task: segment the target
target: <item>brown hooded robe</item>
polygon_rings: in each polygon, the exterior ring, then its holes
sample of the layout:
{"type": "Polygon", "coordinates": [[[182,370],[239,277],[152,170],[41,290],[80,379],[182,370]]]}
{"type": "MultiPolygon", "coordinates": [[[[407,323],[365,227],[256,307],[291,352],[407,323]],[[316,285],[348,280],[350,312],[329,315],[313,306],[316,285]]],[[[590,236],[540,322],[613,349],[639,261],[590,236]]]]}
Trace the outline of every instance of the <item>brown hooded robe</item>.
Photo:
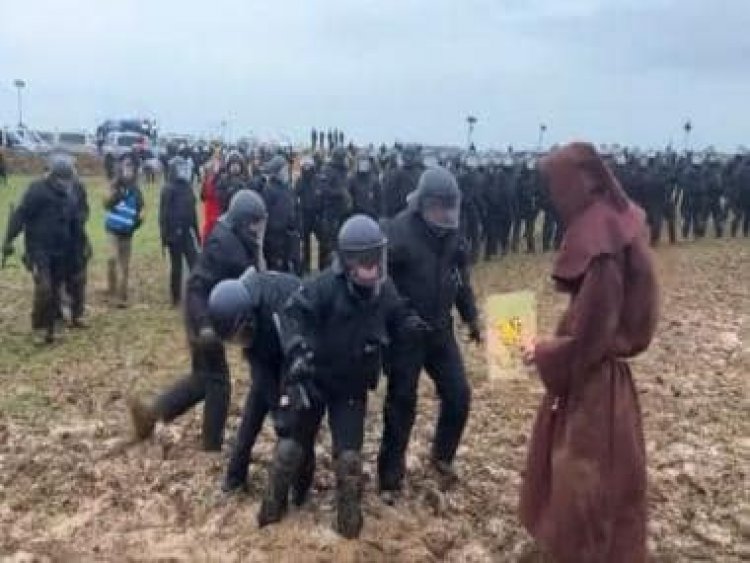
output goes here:
{"type": "Polygon", "coordinates": [[[649,347],[657,321],[657,287],[650,257],[643,211],[628,200],[618,183],[591,145],[575,142],[553,153],[541,162],[553,203],[568,228],[552,274],[560,290],[571,294],[570,305],[560,321],[555,338],[537,344],[534,358],[546,392],[538,412],[530,442],[520,502],[521,522],[555,560],[563,562],[639,563],[646,560],[646,463],[639,402],[627,360],[649,347]]]}

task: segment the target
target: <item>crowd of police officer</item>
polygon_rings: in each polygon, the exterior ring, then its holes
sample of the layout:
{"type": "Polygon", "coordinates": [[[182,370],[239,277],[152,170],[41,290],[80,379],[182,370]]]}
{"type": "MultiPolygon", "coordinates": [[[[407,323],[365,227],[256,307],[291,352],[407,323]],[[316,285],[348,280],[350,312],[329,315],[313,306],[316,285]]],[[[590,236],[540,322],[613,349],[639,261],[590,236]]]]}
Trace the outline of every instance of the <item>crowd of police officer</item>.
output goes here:
{"type": "MultiPolygon", "coordinates": [[[[362,152],[335,142],[329,150],[301,158],[294,183],[289,153],[216,152],[199,167],[189,154],[176,154],[169,160],[159,208],[160,235],[173,265],[169,283],[173,304],[183,303],[190,362],[190,372],[149,402],[131,396],[129,403],[137,439],[148,439],[158,421],[168,423],[203,401],[203,447],[209,451],[221,451],[232,390],[225,343],[240,344],[253,379],[222,487],[227,493],[246,489],[252,447],[269,413],[278,437],[258,518],[261,527],[279,521],[288,509],[289,496],[298,506],[307,500],[316,470],[314,440],[325,414],[331,429],[336,480],[336,529],[345,537],[356,537],[362,528],[362,450],[368,395],[384,372],[387,376],[382,442],[378,458],[378,487],[386,502],[396,502],[406,474],[406,452],[416,411],[418,381],[423,369],[433,382],[440,402],[431,454],[432,467],[447,487],[457,479],[453,463],[470,411],[471,393],[455,331],[453,313],[456,309],[471,339],[480,344],[482,336],[470,275],[472,262],[519,251],[523,239],[527,253],[536,251],[537,225],[541,216],[542,251],[559,246],[564,229],[551,207],[532,156],[507,154],[488,159],[473,152],[449,158],[425,157],[416,145],[362,152]],[[198,228],[194,187],[196,175],[202,179],[201,200],[216,207],[216,217],[198,228]],[[316,248],[319,274],[302,279],[311,269],[316,248]],[[188,263],[187,282],[182,284],[182,262],[188,263]]],[[[80,324],[90,246],[84,229],[88,213],[86,194],[69,158],[53,156],[47,174],[29,187],[10,222],[2,253],[11,254],[13,238],[25,230],[26,263],[34,278],[33,326],[50,342],[64,291],[71,297],[71,323],[80,324]]],[[[633,199],[645,208],[655,244],[666,221],[670,240],[676,240],[677,211],[682,214],[683,237],[705,235],[709,220],[721,237],[729,217],[731,234],[750,235],[750,159],[742,156],[725,161],[713,156],[656,154],[638,157],[624,153],[611,156],[613,168],[633,199]]],[[[131,223],[130,238],[140,224],[141,196],[129,207],[120,191],[113,191],[110,216],[131,223]]],[[[138,191],[132,156],[121,159],[114,184],[138,191]]]]}

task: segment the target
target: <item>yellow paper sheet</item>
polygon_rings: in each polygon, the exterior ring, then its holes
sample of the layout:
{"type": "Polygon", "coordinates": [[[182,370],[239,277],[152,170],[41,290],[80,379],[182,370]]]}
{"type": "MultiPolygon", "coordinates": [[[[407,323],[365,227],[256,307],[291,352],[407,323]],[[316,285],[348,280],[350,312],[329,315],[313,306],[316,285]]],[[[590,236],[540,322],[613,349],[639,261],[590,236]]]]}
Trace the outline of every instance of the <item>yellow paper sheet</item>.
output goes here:
{"type": "Polygon", "coordinates": [[[526,377],[527,368],[523,365],[520,349],[522,343],[527,339],[537,337],[537,320],[536,301],[534,293],[530,291],[520,291],[518,292],[491,295],[487,300],[485,309],[486,329],[486,353],[490,379],[513,379],[526,377]]]}

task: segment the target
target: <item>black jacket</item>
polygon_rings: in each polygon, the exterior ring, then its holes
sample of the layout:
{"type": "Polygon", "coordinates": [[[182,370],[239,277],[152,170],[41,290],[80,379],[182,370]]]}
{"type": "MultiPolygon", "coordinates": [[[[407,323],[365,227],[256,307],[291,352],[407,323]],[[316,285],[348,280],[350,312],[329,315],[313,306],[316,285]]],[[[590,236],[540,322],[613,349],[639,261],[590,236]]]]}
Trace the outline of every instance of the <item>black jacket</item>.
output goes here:
{"type": "Polygon", "coordinates": [[[7,242],[14,240],[21,231],[25,232],[26,257],[33,262],[37,256],[61,256],[71,252],[74,240],[76,211],[76,203],[70,191],[52,179],[46,178],[32,182],[12,216],[7,231],[7,242]]]}
{"type": "Polygon", "coordinates": [[[479,318],[470,281],[469,259],[463,240],[458,233],[439,238],[432,233],[420,215],[412,209],[406,209],[385,225],[389,243],[388,258],[389,273],[399,293],[425,322],[436,330],[450,329],[452,322],[452,311],[454,304],[464,322],[473,323],[479,318]]]}
{"type": "Polygon", "coordinates": [[[417,186],[420,177],[422,173],[422,168],[418,166],[413,166],[406,168],[397,168],[386,174],[383,183],[384,215],[388,217],[393,217],[406,207],[408,194],[412,192],[417,186]]]}
{"type": "Polygon", "coordinates": [[[282,366],[282,352],[279,332],[274,320],[274,315],[280,316],[284,307],[291,295],[299,289],[302,283],[300,279],[294,275],[270,271],[254,273],[248,280],[248,287],[252,302],[252,307],[255,320],[255,328],[251,346],[245,350],[246,356],[257,358],[269,365],[282,366]]]}
{"type": "Polygon", "coordinates": [[[162,245],[181,240],[185,234],[191,232],[197,237],[198,233],[198,226],[195,195],[190,185],[185,182],[169,182],[163,186],[160,195],[159,222],[162,245]]]}
{"type": "Polygon", "coordinates": [[[355,174],[349,181],[349,190],[352,200],[352,213],[365,214],[376,219],[380,217],[382,213],[382,188],[375,174],[355,174]]]}
{"type": "Polygon", "coordinates": [[[249,177],[245,173],[238,175],[231,175],[227,172],[223,171],[216,181],[215,187],[217,199],[219,203],[221,213],[225,213],[227,210],[234,194],[243,189],[250,189],[249,177]]]}
{"type": "Polygon", "coordinates": [[[292,362],[297,355],[313,351],[314,379],[317,387],[325,392],[355,398],[364,396],[376,383],[383,364],[384,350],[392,338],[403,338],[407,329],[405,323],[409,313],[390,280],[385,283],[377,297],[367,300],[357,297],[350,288],[345,275],[328,268],[316,277],[306,280],[301,289],[293,294],[283,311],[282,320],[284,335],[283,348],[288,361],[292,362]]]}
{"type": "Polygon", "coordinates": [[[215,226],[205,243],[198,260],[191,272],[186,285],[186,320],[189,336],[194,337],[201,327],[210,325],[208,309],[208,301],[212,288],[221,281],[227,279],[237,278],[250,266],[258,266],[258,247],[242,243],[240,239],[221,218],[215,226]]]}

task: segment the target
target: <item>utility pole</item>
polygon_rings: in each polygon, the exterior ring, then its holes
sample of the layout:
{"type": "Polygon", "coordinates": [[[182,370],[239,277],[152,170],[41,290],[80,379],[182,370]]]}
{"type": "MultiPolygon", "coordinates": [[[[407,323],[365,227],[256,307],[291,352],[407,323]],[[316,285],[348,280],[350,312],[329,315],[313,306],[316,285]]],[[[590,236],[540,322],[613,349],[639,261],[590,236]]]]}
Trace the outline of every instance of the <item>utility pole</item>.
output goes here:
{"type": "Polygon", "coordinates": [[[538,146],[538,150],[540,153],[543,149],[544,136],[547,130],[547,125],[543,123],[539,126],[538,146]]]}
{"type": "Polygon", "coordinates": [[[468,126],[468,133],[467,138],[468,144],[468,148],[471,148],[473,145],[473,136],[474,128],[478,120],[473,115],[469,115],[466,119],[468,126]]]}
{"type": "Polygon", "coordinates": [[[19,128],[23,127],[22,97],[22,91],[26,84],[25,80],[19,79],[15,79],[13,84],[17,89],[17,97],[19,121],[19,128]]]}
{"type": "Polygon", "coordinates": [[[690,147],[690,134],[693,128],[691,120],[687,119],[685,123],[683,128],[685,133],[684,142],[685,152],[689,151],[690,147]]]}

